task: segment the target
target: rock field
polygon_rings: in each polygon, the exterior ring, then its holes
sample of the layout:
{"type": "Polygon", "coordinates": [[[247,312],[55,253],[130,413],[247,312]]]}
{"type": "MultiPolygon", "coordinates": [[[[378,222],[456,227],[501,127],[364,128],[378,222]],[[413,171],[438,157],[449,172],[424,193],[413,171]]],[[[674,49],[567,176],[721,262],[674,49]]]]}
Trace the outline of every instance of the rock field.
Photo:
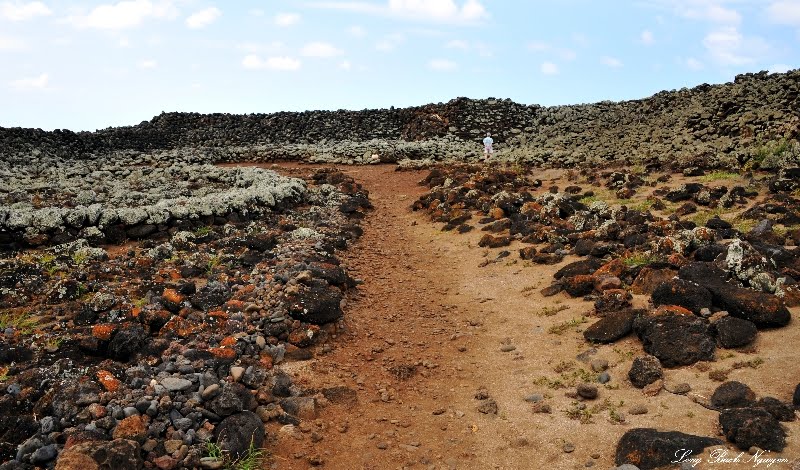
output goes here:
{"type": "Polygon", "coordinates": [[[36,209],[24,189],[17,190],[17,198],[27,200],[11,207],[33,215],[25,236],[36,230],[38,250],[20,250],[0,261],[0,326],[0,370],[4,389],[0,399],[0,456],[5,468],[51,467],[60,451],[57,468],[78,468],[91,458],[100,468],[129,469],[146,465],[161,468],[214,468],[222,462],[203,460],[206,440],[218,442],[233,458],[245,454],[254,435],[256,448],[264,441],[264,421],[295,423],[315,401],[302,395],[288,376],[274,373],[273,366],[289,358],[309,358],[304,348],[336,335],[344,293],[356,284],[339,265],[334,253],[359,235],[358,219],[369,205],[366,195],[353,180],[335,172],[318,172],[303,180],[278,176],[269,170],[175,165],[162,169],[145,167],[124,168],[99,161],[95,170],[82,164],[68,168],[52,167],[30,177],[42,181],[61,173],[63,186],[53,190],[58,210],[45,198],[36,209]],[[94,201],[100,207],[82,225],[69,223],[75,211],[90,212],[94,201]],[[115,247],[107,244],[129,239],[147,238],[140,243],[115,247]],[[131,194],[133,184],[148,192],[144,198],[131,194]],[[42,210],[56,221],[40,227],[42,210]],[[67,222],[67,235],[51,233],[67,222]]]}
{"type": "MultiPolygon", "coordinates": [[[[739,175],[712,173],[703,180],[704,171],[680,184],[669,183],[673,176],[656,172],[638,176],[625,171],[573,171],[568,174],[569,186],[541,190],[543,182],[525,170],[459,165],[434,168],[423,182],[431,190],[414,203],[413,209],[427,212],[432,221],[444,224],[441,230],[461,233],[482,230],[479,247],[499,249],[519,240],[523,245],[516,256],[528,263],[544,265],[558,264],[571,254],[579,259],[563,265],[540,294],[546,297],[564,294],[593,303],[593,323],[582,331],[588,344],[610,344],[635,333],[646,354],[634,358],[627,379],[647,396],[656,396],[665,387],[663,369],[713,362],[726,349],[751,350],[761,331],[775,332],[791,323],[790,307],[800,307],[800,194],[788,194],[768,185],[769,175],[760,175],[746,188],[725,183],[739,175]],[[632,293],[649,297],[648,308],[634,308],[632,293]]],[[[720,412],[719,424],[725,438],[743,451],[784,451],[787,434],[780,421],[795,421],[796,396],[782,399],[766,396],[756,400],[756,392],[741,382],[725,381],[708,400],[700,396],[691,398],[705,407],[720,412]]],[[[720,439],[644,429],[630,429],[619,442],[616,454],[617,465],[634,464],[645,470],[673,464],[678,448],[700,453],[706,447],[724,444],[720,439]]],[[[597,397],[597,386],[583,383],[573,393],[589,401],[597,397]]],[[[491,262],[503,262],[514,254],[503,251],[491,262]]],[[[688,384],[680,384],[681,393],[690,392],[688,384]]],[[[591,381],[605,383],[601,375],[591,381]]]]}
{"type": "MultiPolygon", "coordinates": [[[[695,436],[667,427],[626,429],[612,453],[618,469],[652,469],[671,464],[677,447],[697,453],[725,444],[752,453],[798,448],[786,426],[800,404],[800,385],[792,396],[768,396],[759,384],[729,380],[722,369],[711,379],[720,383],[709,398],[694,394],[689,383],[666,384],[668,370],[706,367],[728,352],[755,353],[762,335],[777,335],[793,326],[792,310],[800,305],[800,73],[739,75],[733,83],[662,92],[642,100],[553,107],[527,106],[506,100],[461,98],[415,108],[246,115],[166,113],[135,126],[81,133],[0,127],[0,470],[44,468],[56,469],[231,468],[277,442],[268,426],[305,430],[315,444],[324,439],[310,428],[326,404],[354,391],[345,387],[318,389],[301,386],[282,366],[324,358],[348,330],[343,318],[363,279],[354,279],[339,258],[363,235],[362,221],[374,209],[368,191],[354,178],[330,164],[396,164],[396,171],[425,168],[424,195],[407,203],[449,237],[481,233],[475,252],[484,252],[481,268],[507,263],[553,268],[554,275],[537,293],[542,299],[560,296],[590,305],[589,319],[552,327],[581,333],[574,340],[595,348],[634,337],[642,352],[632,359],[623,379],[647,398],[668,390],[718,414],[718,432],[695,436]],[[499,142],[493,162],[478,164],[480,138],[490,130],[499,142]],[[550,167],[565,172],[566,184],[555,184],[540,176],[550,167]],[[266,165],[282,161],[324,164],[301,169],[266,165]]],[[[575,401],[569,419],[582,419],[589,403],[619,388],[602,364],[565,392],[575,401]]],[[[476,387],[477,412],[492,416],[504,411],[487,389],[476,387]]],[[[414,377],[418,366],[390,369],[397,382],[414,377]]],[[[534,401],[533,414],[552,412],[544,393],[534,401]]],[[[758,360],[749,360],[738,368],[759,368],[758,360]]],[[[502,353],[514,353],[516,346],[504,342],[502,353]]],[[[324,458],[315,456],[307,464],[324,466],[324,458]]]]}

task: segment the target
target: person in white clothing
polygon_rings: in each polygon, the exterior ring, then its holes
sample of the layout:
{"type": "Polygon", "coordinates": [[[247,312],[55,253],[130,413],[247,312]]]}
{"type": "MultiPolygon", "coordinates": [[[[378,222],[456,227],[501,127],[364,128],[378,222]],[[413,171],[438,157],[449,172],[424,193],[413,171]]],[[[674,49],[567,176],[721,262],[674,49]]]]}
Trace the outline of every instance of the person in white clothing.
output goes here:
{"type": "Polygon", "coordinates": [[[483,139],[484,149],[484,160],[488,160],[489,156],[490,157],[493,152],[493,140],[490,133],[487,133],[485,138],[483,139]]]}

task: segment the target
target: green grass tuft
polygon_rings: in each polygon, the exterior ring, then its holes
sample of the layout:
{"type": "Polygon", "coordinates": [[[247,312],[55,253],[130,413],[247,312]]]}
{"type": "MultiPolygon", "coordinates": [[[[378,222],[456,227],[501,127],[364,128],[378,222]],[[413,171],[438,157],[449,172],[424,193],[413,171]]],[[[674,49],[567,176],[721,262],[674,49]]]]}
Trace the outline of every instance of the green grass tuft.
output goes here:
{"type": "Polygon", "coordinates": [[[646,266],[654,263],[659,261],[661,259],[658,255],[646,252],[634,252],[622,258],[622,262],[628,267],[646,266]]]}
{"type": "Polygon", "coordinates": [[[588,322],[588,320],[584,315],[579,318],[574,318],[571,320],[552,326],[548,329],[548,333],[553,334],[560,335],[571,329],[576,328],[580,325],[588,322]]]}
{"type": "Polygon", "coordinates": [[[32,334],[38,325],[36,321],[30,318],[30,315],[25,314],[2,313],[4,314],[0,314],[0,330],[4,330],[7,328],[12,328],[23,335],[28,335],[32,334]]]}
{"type": "Polygon", "coordinates": [[[711,182],[718,181],[735,179],[740,177],[741,175],[737,173],[730,172],[724,171],[717,171],[704,175],[699,179],[703,182],[711,182]]]}

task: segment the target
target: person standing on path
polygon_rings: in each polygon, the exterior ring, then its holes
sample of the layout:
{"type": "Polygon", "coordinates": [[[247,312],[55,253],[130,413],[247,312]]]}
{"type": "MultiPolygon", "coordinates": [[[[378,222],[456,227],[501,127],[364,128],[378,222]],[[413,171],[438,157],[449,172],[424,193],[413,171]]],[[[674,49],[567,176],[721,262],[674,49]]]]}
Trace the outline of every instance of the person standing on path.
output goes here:
{"type": "Polygon", "coordinates": [[[484,148],[484,161],[487,161],[493,152],[493,140],[490,133],[487,132],[486,136],[483,140],[484,148]]]}

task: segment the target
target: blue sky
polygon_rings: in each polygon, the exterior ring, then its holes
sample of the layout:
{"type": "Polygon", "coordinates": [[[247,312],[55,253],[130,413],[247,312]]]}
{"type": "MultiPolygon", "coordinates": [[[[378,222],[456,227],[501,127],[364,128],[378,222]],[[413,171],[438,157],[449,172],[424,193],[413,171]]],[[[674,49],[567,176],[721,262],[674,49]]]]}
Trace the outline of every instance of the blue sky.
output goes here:
{"type": "Polygon", "coordinates": [[[164,111],[228,112],[235,113],[400,107],[447,101],[458,96],[510,98],[520,103],[549,105],[643,98],[661,90],[731,81],[736,74],[764,70],[779,72],[800,67],[800,0],[585,0],[529,1],[493,0],[218,1],[210,0],[0,0],[0,125],[85,130],[138,123],[164,111]]]}

